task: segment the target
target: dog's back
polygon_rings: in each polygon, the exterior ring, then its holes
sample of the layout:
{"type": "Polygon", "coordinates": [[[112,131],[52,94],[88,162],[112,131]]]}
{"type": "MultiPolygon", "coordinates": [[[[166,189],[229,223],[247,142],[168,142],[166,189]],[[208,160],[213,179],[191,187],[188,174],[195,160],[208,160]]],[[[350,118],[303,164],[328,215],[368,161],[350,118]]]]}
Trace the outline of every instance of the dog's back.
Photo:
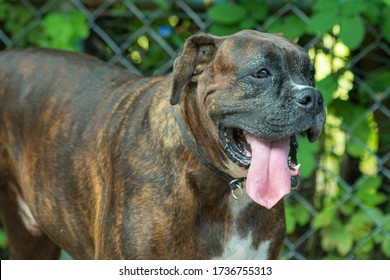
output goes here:
{"type": "Polygon", "coordinates": [[[147,84],[148,79],[134,75],[123,69],[110,65],[88,55],[47,49],[8,50],[0,53],[0,208],[4,227],[9,234],[11,254],[13,258],[57,258],[58,249],[45,234],[55,229],[59,236],[49,238],[68,240],[72,245],[61,243],[61,247],[80,248],[78,252],[70,252],[81,258],[93,258],[97,228],[101,227],[102,211],[102,199],[105,186],[113,186],[112,177],[115,177],[112,164],[121,165],[121,157],[128,159],[132,140],[123,141],[125,137],[135,139],[120,131],[126,131],[130,126],[135,134],[142,135],[142,128],[137,121],[132,121],[127,111],[145,110],[141,100],[152,98],[140,91],[134,91],[137,86],[147,84]],[[90,228],[81,236],[74,230],[74,237],[61,230],[61,226],[90,228]],[[65,208],[62,206],[64,201],[72,201],[65,208]],[[122,144],[126,146],[121,154],[122,144]]]}

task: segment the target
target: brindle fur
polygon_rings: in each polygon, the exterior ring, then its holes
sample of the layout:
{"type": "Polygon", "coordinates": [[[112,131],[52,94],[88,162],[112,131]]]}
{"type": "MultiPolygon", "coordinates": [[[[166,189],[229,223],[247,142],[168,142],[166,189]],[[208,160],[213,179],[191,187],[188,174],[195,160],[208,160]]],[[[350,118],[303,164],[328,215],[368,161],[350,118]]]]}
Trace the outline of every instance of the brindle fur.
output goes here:
{"type": "MultiPolygon", "coordinates": [[[[178,110],[198,147],[216,167],[234,176],[234,171],[228,170],[225,163],[230,162],[218,141],[218,133],[213,119],[221,109],[205,102],[214,91],[225,91],[227,106],[233,107],[237,93],[229,89],[234,80],[228,78],[241,71],[242,57],[235,49],[238,45],[248,54],[259,40],[252,39],[256,34],[248,31],[240,36],[218,38],[201,34],[187,41],[182,54],[176,62],[174,74],[162,77],[143,78],[86,55],[47,49],[14,50],[1,52],[0,59],[0,208],[2,221],[9,239],[11,257],[18,259],[47,259],[58,258],[61,247],[76,259],[208,259],[221,255],[225,244],[232,235],[233,218],[229,206],[231,199],[228,184],[201,164],[189,149],[181,134],[173,113],[178,110]],[[19,210],[24,205],[26,210],[19,210]]],[[[266,240],[272,240],[268,258],[276,258],[284,240],[285,228],[283,201],[270,210],[253,203],[243,210],[236,222],[239,236],[245,237],[249,232],[253,233],[253,249],[266,240]]],[[[298,47],[281,38],[287,49],[298,47]]],[[[294,59],[293,54],[284,54],[283,60],[294,59]]]]}

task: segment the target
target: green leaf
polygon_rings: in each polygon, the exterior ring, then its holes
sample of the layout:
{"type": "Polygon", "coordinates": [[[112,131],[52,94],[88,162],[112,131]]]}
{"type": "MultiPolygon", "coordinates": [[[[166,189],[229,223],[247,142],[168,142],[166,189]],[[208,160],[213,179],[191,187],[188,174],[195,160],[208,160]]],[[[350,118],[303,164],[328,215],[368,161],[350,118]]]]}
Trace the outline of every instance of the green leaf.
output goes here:
{"type": "Polygon", "coordinates": [[[370,218],[371,225],[375,225],[375,221],[379,220],[384,222],[382,223],[385,224],[385,216],[382,211],[380,207],[369,207],[364,210],[366,213],[370,218]]]}
{"type": "Polygon", "coordinates": [[[361,177],[357,180],[356,185],[356,187],[358,190],[363,189],[369,189],[378,190],[382,183],[382,178],[378,176],[371,176],[367,177],[361,177]]]}
{"type": "Polygon", "coordinates": [[[299,17],[294,14],[287,16],[285,23],[285,28],[283,32],[287,38],[293,39],[299,37],[304,34],[306,26],[306,25],[299,17]]]}
{"type": "Polygon", "coordinates": [[[289,234],[293,233],[295,230],[296,226],[296,222],[295,218],[294,209],[290,204],[286,204],[285,209],[285,213],[286,219],[285,217],[286,223],[286,233],[289,234]]]}
{"type": "Polygon", "coordinates": [[[384,221],[383,229],[389,231],[390,231],[390,214],[389,214],[385,216],[384,221]]]}
{"type": "Polygon", "coordinates": [[[281,19],[274,17],[272,17],[271,22],[273,19],[273,23],[268,27],[266,31],[269,33],[281,33],[284,28],[281,19]]]}
{"type": "MultiPolygon", "coordinates": [[[[388,81],[390,81],[390,71],[388,70],[380,70],[378,71],[371,71],[366,78],[365,81],[369,88],[376,92],[382,92],[388,89],[388,81]]],[[[361,94],[360,98],[364,98],[367,93],[366,93],[364,88],[360,88],[361,94]]]]}
{"type": "Polygon", "coordinates": [[[294,211],[297,223],[301,226],[306,225],[308,222],[311,216],[309,210],[302,205],[303,204],[298,204],[297,206],[296,204],[294,211]]]}
{"type": "Polygon", "coordinates": [[[216,23],[212,23],[210,27],[209,28],[209,32],[212,34],[219,36],[223,36],[230,35],[239,31],[240,30],[238,26],[236,25],[224,25],[216,23]]]}
{"type": "Polygon", "coordinates": [[[179,47],[183,46],[185,40],[179,35],[176,33],[172,33],[171,37],[172,41],[173,42],[175,47],[179,48],[179,47]]]}
{"type": "Polygon", "coordinates": [[[164,10],[169,10],[170,5],[169,1],[165,0],[154,0],[152,1],[158,5],[158,6],[164,10]]]}
{"type": "Polygon", "coordinates": [[[322,12],[314,14],[310,19],[309,23],[306,26],[306,30],[308,33],[315,34],[321,34],[325,33],[329,31],[333,28],[334,25],[338,23],[338,19],[335,15],[337,11],[336,10],[332,12],[322,12]]]}
{"type": "Polygon", "coordinates": [[[221,3],[210,7],[207,12],[210,17],[215,23],[224,24],[234,24],[238,23],[244,19],[246,15],[246,11],[245,8],[240,5],[232,3],[221,3]]]}
{"type": "Polygon", "coordinates": [[[373,177],[362,178],[358,180],[357,185],[356,197],[358,197],[362,202],[371,207],[376,206],[386,201],[387,200],[387,196],[386,195],[382,193],[378,193],[378,188],[381,186],[382,180],[379,176],[371,176],[373,177]]]}
{"type": "Polygon", "coordinates": [[[390,239],[389,239],[385,237],[381,245],[381,247],[382,251],[387,258],[390,258],[390,239]]]}
{"type": "Polygon", "coordinates": [[[367,234],[374,222],[363,210],[357,210],[350,218],[348,224],[351,225],[352,231],[359,231],[357,232],[363,231],[364,234],[367,234]]]}
{"type": "Polygon", "coordinates": [[[353,244],[353,239],[351,234],[344,230],[346,229],[342,227],[340,227],[339,231],[337,234],[338,239],[336,240],[338,241],[337,245],[337,249],[340,254],[340,255],[345,256],[349,253],[352,248],[353,244]]]}
{"type": "Polygon", "coordinates": [[[2,1],[0,1],[0,20],[2,20],[6,19],[7,14],[8,16],[8,11],[13,8],[9,6],[11,5],[7,3],[5,3],[2,1]]]}
{"type": "Polygon", "coordinates": [[[340,255],[345,256],[349,253],[352,248],[353,244],[353,238],[351,234],[344,225],[342,225],[340,221],[336,220],[333,224],[328,227],[323,229],[320,233],[321,237],[321,245],[325,251],[330,251],[336,248],[340,255]]]}
{"type": "MultiPolygon", "coordinates": [[[[336,245],[337,245],[336,238],[334,238],[335,234],[334,226],[330,226],[326,227],[320,231],[321,240],[321,244],[324,250],[326,251],[330,251],[334,249],[335,249],[336,245]]],[[[336,220],[335,222],[337,223],[338,221],[336,220]]]]}
{"type": "Polygon", "coordinates": [[[343,215],[350,216],[356,211],[356,206],[353,202],[349,201],[348,201],[344,203],[339,207],[340,211],[343,215]]]}
{"type": "Polygon", "coordinates": [[[354,16],[359,13],[363,12],[367,7],[367,3],[366,3],[359,1],[354,1],[348,0],[350,1],[343,1],[342,4],[341,8],[343,16],[354,16]]]}
{"type": "Polygon", "coordinates": [[[5,248],[7,244],[7,238],[3,229],[0,228],[0,248],[5,248]]]}
{"type": "Polygon", "coordinates": [[[319,142],[310,143],[306,138],[301,137],[297,138],[299,147],[298,149],[297,156],[298,163],[302,164],[301,165],[300,171],[303,178],[307,178],[311,176],[311,175],[316,169],[317,165],[316,160],[316,156],[317,154],[320,150],[321,146],[319,142]]]}
{"type": "Polygon", "coordinates": [[[361,115],[365,115],[367,109],[361,105],[353,104],[349,101],[335,100],[333,106],[337,113],[340,115],[344,122],[344,124],[351,128],[351,133],[353,137],[348,141],[346,147],[348,154],[349,154],[355,157],[360,157],[364,155],[366,151],[364,144],[368,142],[370,134],[371,129],[367,118],[361,119],[361,115]],[[355,122],[360,119],[360,122],[355,122]]]}
{"type": "Polygon", "coordinates": [[[368,239],[365,244],[362,245],[356,249],[355,253],[357,257],[357,259],[368,259],[372,253],[374,248],[375,243],[374,243],[373,239],[368,239]]]}
{"type": "Polygon", "coordinates": [[[334,75],[330,75],[319,81],[316,83],[316,87],[322,94],[324,98],[325,104],[327,106],[328,106],[332,103],[333,99],[333,94],[338,88],[338,83],[336,78],[334,75]]]}
{"type": "MultiPolygon", "coordinates": [[[[378,21],[380,19],[381,7],[381,6],[374,2],[366,2],[366,10],[365,8],[362,12],[363,17],[368,20],[371,25],[375,25],[378,21]]],[[[386,19],[388,17],[385,17],[382,21],[386,19]]]]}
{"type": "Polygon", "coordinates": [[[335,9],[337,9],[339,5],[339,1],[337,0],[318,0],[313,2],[313,10],[316,12],[331,12],[331,13],[335,11],[335,9]]]}
{"type": "Polygon", "coordinates": [[[285,207],[286,223],[286,231],[289,235],[290,234],[294,232],[297,224],[301,226],[306,225],[311,217],[310,213],[304,206],[300,204],[295,205],[287,204],[287,202],[285,207]]]}
{"type": "Polygon", "coordinates": [[[300,36],[305,32],[305,28],[306,26],[304,22],[297,16],[296,17],[295,13],[284,18],[279,19],[274,22],[267,30],[268,32],[273,33],[282,33],[288,38],[292,39],[296,38],[300,36]]]}
{"type": "Polygon", "coordinates": [[[7,15],[7,19],[4,23],[4,26],[6,30],[10,32],[13,36],[17,34],[23,28],[28,25],[28,23],[32,20],[33,16],[33,14],[26,8],[22,6],[12,6],[14,7],[9,6],[9,9],[7,9],[8,14],[7,15]]]}
{"type": "Polygon", "coordinates": [[[72,23],[73,29],[72,27],[73,37],[75,39],[83,39],[89,36],[89,29],[87,25],[87,21],[85,17],[82,13],[78,11],[75,11],[69,14],[69,18],[72,23]]]}
{"type": "Polygon", "coordinates": [[[245,1],[250,3],[251,4],[247,5],[248,8],[246,9],[250,12],[250,16],[257,21],[261,22],[265,20],[267,18],[268,14],[268,10],[267,3],[265,2],[258,2],[251,0],[249,0],[245,1]]]}
{"type": "Polygon", "coordinates": [[[252,29],[254,28],[256,23],[254,19],[253,18],[249,18],[247,19],[246,19],[242,21],[241,21],[240,25],[240,29],[252,29]]]}
{"type": "Polygon", "coordinates": [[[339,36],[346,46],[347,46],[352,50],[358,48],[361,44],[364,38],[365,34],[365,26],[363,20],[358,16],[354,16],[356,17],[349,17],[341,19],[339,36]]]}
{"type": "Polygon", "coordinates": [[[378,194],[372,194],[360,196],[358,196],[367,206],[374,207],[379,205],[387,201],[387,197],[386,195],[381,193],[376,193],[378,194]]]}
{"type": "Polygon", "coordinates": [[[326,255],[325,258],[324,256],[322,260],[342,260],[346,259],[336,254],[328,254],[330,255],[326,255]]]}
{"type": "Polygon", "coordinates": [[[320,212],[319,212],[317,216],[314,218],[312,226],[314,228],[323,228],[328,226],[333,222],[337,212],[337,208],[332,206],[330,207],[325,208],[320,212]]]}
{"type": "MultiPolygon", "coordinates": [[[[384,16],[381,25],[381,30],[383,34],[386,39],[386,40],[390,42],[390,17],[388,16],[384,16]]],[[[390,13],[390,7],[386,7],[384,10],[383,14],[385,15],[389,15],[390,13]]]]}
{"type": "Polygon", "coordinates": [[[44,34],[44,38],[38,43],[42,46],[64,49],[71,50],[80,50],[80,47],[77,45],[80,40],[85,38],[89,35],[89,31],[86,20],[82,13],[78,11],[73,11],[71,12],[55,12],[47,14],[43,19],[45,25],[44,34]]]}

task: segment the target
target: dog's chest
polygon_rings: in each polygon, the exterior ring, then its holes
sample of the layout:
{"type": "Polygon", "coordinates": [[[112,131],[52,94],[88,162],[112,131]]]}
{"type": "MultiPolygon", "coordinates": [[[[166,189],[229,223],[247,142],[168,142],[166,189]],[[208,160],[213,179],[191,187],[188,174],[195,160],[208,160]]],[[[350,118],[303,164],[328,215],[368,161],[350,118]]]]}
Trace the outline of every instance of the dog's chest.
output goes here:
{"type": "Polygon", "coordinates": [[[223,254],[214,258],[214,259],[227,260],[264,260],[268,259],[271,240],[267,240],[260,243],[260,244],[256,249],[253,245],[253,234],[251,233],[247,235],[247,236],[243,238],[235,233],[231,237],[225,245],[223,250],[223,254]]]}
{"type": "Polygon", "coordinates": [[[269,251],[272,240],[265,240],[261,242],[258,246],[254,246],[253,242],[254,236],[256,232],[249,231],[245,236],[239,234],[238,225],[238,219],[242,219],[242,213],[249,204],[254,202],[245,194],[241,200],[236,200],[231,197],[230,205],[231,205],[230,209],[233,217],[231,234],[227,241],[223,245],[223,253],[219,256],[214,257],[214,259],[228,260],[229,259],[233,260],[246,259],[248,260],[253,259],[269,259],[269,251]]]}

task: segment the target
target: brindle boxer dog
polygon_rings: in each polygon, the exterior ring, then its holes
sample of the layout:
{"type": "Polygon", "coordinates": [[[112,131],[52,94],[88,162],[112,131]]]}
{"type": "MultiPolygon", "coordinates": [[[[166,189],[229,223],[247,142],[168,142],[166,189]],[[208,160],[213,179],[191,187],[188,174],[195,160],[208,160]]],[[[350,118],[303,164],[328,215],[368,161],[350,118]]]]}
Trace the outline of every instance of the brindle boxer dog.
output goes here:
{"type": "Polygon", "coordinates": [[[276,258],[283,243],[285,232],[283,198],[297,182],[299,171],[295,156],[294,136],[303,133],[313,142],[319,135],[326,119],[322,96],[314,87],[314,69],[308,56],[302,48],[280,36],[250,31],[243,31],[231,36],[218,37],[202,33],[190,37],[175,62],[173,74],[164,77],[143,78],[83,54],[45,49],[12,50],[0,53],[0,201],[2,222],[9,240],[11,257],[17,259],[57,259],[61,248],[77,259],[201,259],[276,258]]]}

